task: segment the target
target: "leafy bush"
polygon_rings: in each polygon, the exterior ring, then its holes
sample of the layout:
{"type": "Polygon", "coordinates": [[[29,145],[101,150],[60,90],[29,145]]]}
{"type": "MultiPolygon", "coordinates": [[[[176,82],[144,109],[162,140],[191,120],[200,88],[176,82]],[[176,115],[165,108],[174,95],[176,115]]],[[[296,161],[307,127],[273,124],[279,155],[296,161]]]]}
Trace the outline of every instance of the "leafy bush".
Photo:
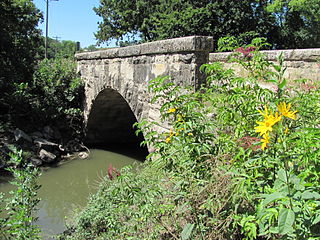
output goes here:
{"type": "Polygon", "coordinates": [[[33,111],[33,115],[37,117],[37,120],[43,123],[50,122],[61,127],[71,127],[76,126],[76,133],[79,134],[81,130],[80,130],[82,118],[81,109],[83,89],[81,80],[76,71],[76,64],[74,60],[65,58],[55,58],[57,59],[44,60],[40,62],[33,76],[33,82],[28,92],[29,96],[29,101],[33,111]]]}
{"type": "MultiPolygon", "coordinates": [[[[37,168],[24,162],[22,156],[22,151],[12,147],[12,153],[10,153],[10,162],[11,166],[7,170],[12,173],[14,178],[11,183],[17,188],[10,192],[10,196],[6,196],[4,207],[1,203],[0,213],[4,210],[6,218],[0,218],[0,233],[1,239],[15,239],[19,240],[32,239],[40,239],[39,235],[40,229],[36,226],[32,225],[35,219],[33,213],[39,200],[37,197],[37,191],[40,187],[37,183],[37,179],[40,173],[37,168]]],[[[4,198],[0,194],[0,199],[4,198]]]]}
{"type": "Polygon", "coordinates": [[[231,239],[319,239],[320,205],[319,157],[320,151],[320,107],[319,103],[320,91],[319,86],[299,81],[294,86],[287,86],[281,56],[277,64],[267,62],[259,49],[265,44],[263,39],[254,39],[250,45],[237,48],[230,60],[238,63],[248,71],[247,77],[238,76],[230,69],[224,69],[220,63],[203,65],[201,69],[209,76],[205,84],[195,93],[192,89],[175,86],[164,76],[151,81],[150,88],[153,94],[153,102],[165,103],[161,106],[161,120],[170,123],[171,129],[163,133],[154,132],[154,128],[161,123],[144,121],[138,124],[146,139],[145,143],[155,149],[138,173],[133,173],[126,169],[122,170],[120,176],[111,181],[105,178],[98,193],[92,197],[89,204],[76,219],[74,230],[66,239],[231,239]],[[264,88],[265,83],[271,84],[264,88]]]}

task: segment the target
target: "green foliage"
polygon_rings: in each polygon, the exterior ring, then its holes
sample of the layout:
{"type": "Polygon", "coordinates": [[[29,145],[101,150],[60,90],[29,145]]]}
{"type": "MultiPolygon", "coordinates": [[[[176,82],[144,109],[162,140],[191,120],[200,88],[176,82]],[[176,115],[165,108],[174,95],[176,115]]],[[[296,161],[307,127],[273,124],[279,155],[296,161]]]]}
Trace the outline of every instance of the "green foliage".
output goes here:
{"type": "Polygon", "coordinates": [[[81,52],[86,51],[93,51],[98,50],[97,46],[95,45],[89,45],[88,47],[84,48],[83,48],[80,50],[81,52]]]}
{"type": "Polygon", "coordinates": [[[5,196],[5,204],[4,208],[5,218],[0,218],[0,233],[1,239],[7,240],[12,239],[22,240],[29,239],[40,239],[39,234],[40,231],[37,226],[33,225],[35,220],[33,213],[39,200],[37,197],[37,191],[40,187],[37,183],[37,179],[39,175],[39,170],[24,162],[22,156],[22,150],[18,151],[16,148],[12,148],[12,153],[10,153],[10,162],[11,166],[7,170],[13,174],[14,180],[10,183],[15,186],[15,190],[11,191],[9,196],[5,196]]]}
{"type": "MultiPolygon", "coordinates": [[[[64,40],[60,41],[50,38],[48,38],[48,59],[55,58],[74,58],[74,55],[76,51],[76,42],[68,40],[64,40]]],[[[44,54],[45,50],[44,43],[45,40],[43,36],[42,38],[42,44],[39,48],[41,59],[44,59],[44,54]]]]}
{"type": "Polygon", "coordinates": [[[113,39],[121,40],[125,37],[133,37],[140,34],[142,41],[146,41],[186,36],[193,35],[206,35],[213,36],[216,40],[223,36],[230,35],[238,35],[242,33],[255,31],[262,36],[267,36],[272,30],[272,18],[270,14],[265,12],[263,8],[255,8],[251,7],[252,3],[257,1],[244,0],[246,1],[233,1],[231,0],[217,1],[206,0],[202,1],[187,1],[173,0],[169,1],[159,0],[145,1],[147,0],[131,1],[101,1],[99,7],[93,10],[104,20],[99,24],[99,29],[96,36],[100,43],[106,41],[113,39]],[[262,15],[266,15],[262,22],[261,19],[262,15]]]}
{"type": "Polygon", "coordinates": [[[267,38],[274,48],[295,48],[320,47],[319,30],[319,15],[320,6],[318,0],[312,0],[310,4],[305,4],[305,0],[262,1],[250,0],[241,1],[227,0],[207,0],[197,1],[187,0],[183,1],[179,0],[172,0],[168,1],[160,0],[155,0],[149,1],[145,0],[133,1],[127,0],[123,1],[109,0],[100,1],[100,6],[94,9],[97,14],[103,19],[99,24],[99,29],[96,35],[99,43],[108,42],[112,39],[120,41],[127,37],[129,42],[137,42],[137,37],[140,36],[141,41],[148,41],[195,35],[213,36],[216,41],[221,37],[242,35],[243,43],[248,43],[253,37],[260,36],[267,38]]]}
{"type": "Polygon", "coordinates": [[[259,38],[244,46],[237,46],[230,60],[237,63],[247,71],[248,76],[237,76],[232,69],[224,69],[220,63],[208,64],[200,68],[208,75],[206,83],[197,91],[189,87],[179,87],[170,82],[168,77],[158,77],[149,83],[153,103],[160,104],[161,121],[169,123],[170,130],[160,133],[155,131],[161,123],[141,121],[137,132],[143,131],[146,143],[153,150],[140,170],[136,173],[126,169],[122,170],[120,176],[111,181],[106,178],[102,181],[99,192],[91,198],[89,205],[77,217],[73,232],[65,239],[247,239],[319,239],[320,203],[319,155],[320,151],[320,107],[319,103],[320,91],[318,84],[306,87],[306,83],[297,83],[289,88],[284,77],[283,61],[280,56],[278,63],[268,63],[259,50],[265,45],[264,38],[259,38]]]}
{"type": "MultiPolygon", "coordinates": [[[[82,91],[82,83],[80,78],[76,72],[76,64],[73,59],[58,58],[56,59],[44,60],[40,62],[33,76],[33,81],[27,92],[29,96],[29,101],[32,108],[33,114],[37,116],[39,122],[46,123],[47,121],[62,125],[59,127],[70,127],[68,128],[76,127],[75,134],[79,134],[81,132],[80,128],[81,126],[82,116],[80,108],[81,107],[82,91]]],[[[67,130],[67,134],[71,134],[67,130]]]]}
{"type": "Polygon", "coordinates": [[[15,89],[15,85],[23,82],[28,83],[31,81],[38,54],[38,47],[40,43],[40,30],[36,28],[42,17],[40,11],[36,8],[31,0],[3,0],[0,4],[0,70],[0,89],[2,93],[0,99],[0,112],[3,114],[12,113],[16,113],[25,107],[23,103],[20,109],[19,104],[15,105],[15,98],[11,97],[15,89]]]}
{"type": "Polygon", "coordinates": [[[277,19],[276,23],[278,26],[278,40],[275,48],[298,48],[315,47],[319,47],[320,41],[320,0],[275,0],[269,2],[266,6],[266,10],[274,15],[277,19]]]}
{"type": "Polygon", "coordinates": [[[28,83],[23,82],[19,84],[15,84],[15,90],[11,96],[14,100],[14,104],[18,103],[25,107],[16,115],[12,113],[11,118],[16,118],[14,122],[15,125],[23,129],[28,127],[32,130],[39,126],[44,126],[48,124],[55,126],[61,131],[66,139],[77,137],[77,139],[82,132],[82,115],[80,107],[82,103],[83,87],[80,77],[76,72],[76,62],[70,58],[58,58],[54,59],[45,59],[39,62],[33,75],[33,81],[28,83]],[[25,122],[28,120],[33,123],[33,126],[26,126],[25,122]],[[23,116],[23,120],[21,123],[21,116],[23,116]]]}
{"type": "Polygon", "coordinates": [[[65,135],[70,134],[70,128],[76,128],[73,132],[80,133],[81,123],[80,111],[81,99],[81,84],[79,78],[76,73],[75,63],[72,59],[75,51],[75,43],[71,41],[56,41],[49,38],[49,58],[54,57],[58,59],[46,61],[47,60],[40,61],[44,55],[44,38],[40,36],[40,31],[37,27],[38,23],[42,18],[40,11],[36,8],[31,0],[5,0],[0,3],[0,76],[0,89],[3,94],[0,97],[0,125],[6,128],[13,127],[18,127],[24,129],[33,127],[25,125],[26,121],[38,126],[44,124],[55,124],[59,123],[63,128],[68,128],[65,135]]]}

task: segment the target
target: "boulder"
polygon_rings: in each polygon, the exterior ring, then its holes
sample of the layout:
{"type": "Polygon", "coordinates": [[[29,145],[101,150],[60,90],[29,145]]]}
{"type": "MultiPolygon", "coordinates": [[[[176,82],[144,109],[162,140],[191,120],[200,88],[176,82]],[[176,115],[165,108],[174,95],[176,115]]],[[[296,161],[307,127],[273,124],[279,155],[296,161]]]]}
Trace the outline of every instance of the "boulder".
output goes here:
{"type": "Polygon", "coordinates": [[[33,165],[36,166],[41,166],[43,162],[41,162],[43,161],[37,158],[31,158],[30,160],[33,165]]]}
{"type": "Polygon", "coordinates": [[[57,157],[56,155],[43,149],[41,149],[38,155],[39,155],[40,159],[45,162],[47,163],[51,163],[55,161],[57,157]]]}
{"type": "Polygon", "coordinates": [[[62,146],[58,144],[47,140],[42,138],[38,138],[34,140],[34,142],[37,146],[40,149],[44,149],[48,151],[59,151],[59,152],[63,150],[62,146]]]}
{"type": "Polygon", "coordinates": [[[44,138],[49,139],[53,139],[54,137],[54,130],[49,126],[45,126],[43,129],[42,133],[44,137],[44,138]]]}
{"type": "Polygon", "coordinates": [[[79,152],[78,155],[79,158],[84,159],[88,157],[90,155],[86,152],[79,152]]]}
{"type": "Polygon", "coordinates": [[[28,142],[32,143],[32,138],[23,131],[17,128],[12,132],[14,133],[15,141],[17,142],[22,139],[23,140],[27,141],[28,142]]]}
{"type": "Polygon", "coordinates": [[[31,136],[33,139],[42,138],[43,138],[43,134],[41,132],[37,131],[32,133],[31,132],[31,136]]]}

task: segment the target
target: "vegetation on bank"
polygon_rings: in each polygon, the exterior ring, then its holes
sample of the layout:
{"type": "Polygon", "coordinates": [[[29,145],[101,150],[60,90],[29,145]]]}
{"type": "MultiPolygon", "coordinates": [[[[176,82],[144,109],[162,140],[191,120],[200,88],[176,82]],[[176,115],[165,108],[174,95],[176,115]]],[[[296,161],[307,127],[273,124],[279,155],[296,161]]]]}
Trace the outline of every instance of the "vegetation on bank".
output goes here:
{"type": "MultiPolygon", "coordinates": [[[[248,71],[248,77],[237,76],[232,69],[225,69],[220,63],[208,64],[201,67],[207,75],[207,80],[195,93],[192,88],[175,86],[164,76],[150,82],[150,89],[153,94],[153,100],[164,103],[160,109],[162,120],[170,123],[171,129],[167,133],[159,134],[153,131],[153,126],[161,123],[155,122],[142,122],[138,124],[145,137],[145,143],[155,149],[138,172],[133,172],[130,167],[123,168],[120,175],[112,180],[106,176],[101,183],[98,192],[92,196],[87,207],[74,219],[75,223],[61,239],[144,239],[148,240],[155,239],[287,239],[315,240],[320,238],[320,187],[319,170],[320,148],[320,92],[319,83],[312,83],[305,80],[298,80],[289,86],[284,77],[285,69],[280,55],[278,63],[267,62],[259,49],[265,45],[263,39],[255,39],[249,46],[235,47],[233,56],[230,60],[238,63],[248,71]],[[260,87],[261,82],[271,84],[268,88],[260,87]]],[[[234,42],[224,38],[223,43],[234,42]]]]}
{"type": "MultiPolygon", "coordinates": [[[[35,221],[33,213],[39,200],[37,196],[37,179],[39,172],[30,161],[31,158],[37,158],[38,148],[33,142],[30,133],[35,132],[38,138],[46,138],[41,135],[45,126],[49,126],[49,129],[56,129],[62,135],[57,139],[53,139],[66,148],[66,143],[71,139],[80,142],[82,135],[82,115],[80,110],[82,97],[82,84],[76,70],[76,64],[74,60],[75,43],[71,41],[57,41],[50,39],[48,49],[49,59],[44,59],[44,38],[37,26],[42,17],[40,10],[36,8],[31,0],[5,0],[0,2],[0,88],[1,92],[0,101],[0,168],[9,172],[14,178],[11,183],[15,186],[15,190],[4,197],[0,192],[0,239],[16,239],[20,240],[31,239],[40,239],[39,234],[40,230],[36,226],[32,225],[35,221]],[[13,131],[18,129],[20,140],[15,139],[13,131]]],[[[65,149],[67,152],[74,149],[65,149]]]]}
{"type": "Polygon", "coordinates": [[[0,239],[7,240],[23,240],[30,239],[34,240],[39,239],[40,228],[32,224],[35,222],[34,213],[36,206],[39,201],[37,197],[37,191],[40,187],[37,183],[37,179],[40,173],[38,169],[31,164],[24,161],[22,151],[13,147],[11,150],[9,164],[11,165],[6,169],[13,175],[14,179],[10,183],[16,187],[15,190],[11,191],[9,195],[4,196],[0,192],[0,198],[1,202],[0,207],[0,213],[2,216],[5,212],[5,217],[0,217],[0,239]]]}
{"type": "Polygon", "coordinates": [[[10,151],[9,145],[14,144],[28,153],[29,158],[40,158],[35,154],[40,151],[30,139],[35,140],[33,133],[39,138],[43,138],[63,146],[63,148],[70,151],[68,142],[74,141],[74,146],[79,147],[82,135],[82,116],[81,112],[82,94],[82,84],[76,72],[76,65],[74,58],[76,43],[71,41],[58,41],[48,38],[48,59],[44,59],[44,38],[37,26],[42,19],[42,14],[35,6],[31,0],[6,0],[0,2],[0,70],[0,89],[3,94],[0,97],[0,168],[7,167],[9,159],[7,155],[10,151]],[[45,128],[54,131],[54,135],[59,137],[49,139],[44,136],[45,128]],[[14,135],[13,131],[18,131],[20,135],[14,135]],[[25,137],[18,141],[21,134],[25,137]]]}

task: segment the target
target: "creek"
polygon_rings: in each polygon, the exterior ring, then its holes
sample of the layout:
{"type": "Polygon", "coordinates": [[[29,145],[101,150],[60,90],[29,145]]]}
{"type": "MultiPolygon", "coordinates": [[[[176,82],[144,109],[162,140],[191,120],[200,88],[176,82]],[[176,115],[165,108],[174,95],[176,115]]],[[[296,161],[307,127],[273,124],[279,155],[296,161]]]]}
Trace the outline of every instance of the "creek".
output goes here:
{"type": "MultiPolygon", "coordinates": [[[[120,153],[116,150],[109,151],[96,149],[91,149],[90,157],[83,159],[78,159],[70,160],[58,166],[49,168],[43,171],[39,179],[40,189],[37,194],[41,199],[38,205],[38,211],[35,213],[39,220],[35,223],[41,228],[43,239],[51,239],[50,236],[63,232],[66,228],[66,223],[68,216],[73,216],[75,212],[80,210],[87,204],[89,195],[96,192],[102,177],[106,175],[110,163],[114,168],[119,169],[127,165],[133,165],[138,164],[145,159],[146,153],[140,149],[128,149],[120,153]]],[[[8,193],[12,189],[12,185],[5,182],[0,183],[0,192],[8,193]]]]}

